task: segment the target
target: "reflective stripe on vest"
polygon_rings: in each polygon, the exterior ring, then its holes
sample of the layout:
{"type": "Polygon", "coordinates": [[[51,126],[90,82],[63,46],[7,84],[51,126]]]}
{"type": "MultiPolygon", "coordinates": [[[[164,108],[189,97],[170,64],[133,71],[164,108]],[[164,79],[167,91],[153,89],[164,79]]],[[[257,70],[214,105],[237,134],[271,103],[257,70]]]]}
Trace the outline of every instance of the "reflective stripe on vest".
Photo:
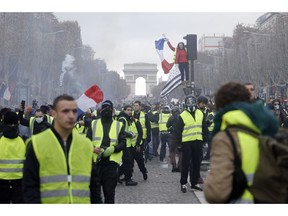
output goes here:
{"type": "Polygon", "coordinates": [[[185,142],[199,140],[203,141],[202,130],[202,125],[204,116],[202,112],[203,111],[201,111],[197,109],[195,112],[195,120],[189,112],[185,110],[180,115],[184,123],[184,126],[182,134],[182,142],[185,142]]]}
{"type": "Polygon", "coordinates": [[[145,114],[142,110],[140,113],[139,119],[137,120],[139,120],[142,127],[143,133],[143,137],[141,138],[146,139],[147,137],[147,132],[146,123],[145,114]]]}
{"type": "Polygon", "coordinates": [[[34,116],[30,118],[29,122],[29,126],[31,133],[31,137],[33,134],[34,128],[34,124],[36,119],[34,116]]]}
{"type": "Polygon", "coordinates": [[[22,179],[23,175],[23,164],[25,159],[26,147],[24,142],[21,137],[17,136],[19,137],[12,139],[10,139],[3,136],[0,139],[0,179],[5,180],[9,180],[22,179]]]}
{"type": "Polygon", "coordinates": [[[47,114],[45,114],[46,118],[47,118],[47,122],[52,125],[53,121],[53,117],[47,114]]]}
{"type": "MultiPolygon", "coordinates": [[[[94,147],[101,147],[101,145],[103,137],[104,132],[103,131],[103,126],[100,118],[95,120],[93,120],[91,124],[92,126],[92,142],[94,147]]],[[[118,139],[120,131],[121,131],[122,123],[118,121],[114,120],[113,119],[110,129],[109,133],[110,142],[110,146],[116,146],[118,143],[118,139]]],[[[110,161],[114,161],[119,164],[121,160],[123,152],[121,150],[120,152],[111,154],[109,158],[110,161]]],[[[97,154],[94,155],[98,156],[97,154]]],[[[95,161],[95,156],[94,159],[95,161]]]]}
{"type": "Polygon", "coordinates": [[[168,130],[166,125],[170,116],[172,115],[170,114],[160,113],[159,116],[159,129],[160,133],[162,131],[166,131],[168,130]]]}
{"type": "Polygon", "coordinates": [[[32,143],[36,157],[39,163],[40,186],[41,202],[46,203],[90,203],[90,189],[89,189],[92,167],[93,147],[91,141],[74,130],[72,130],[72,140],[67,160],[69,165],[69,175],[67,169],[68,169],[65,154],[57,138],[50,128],[41,133],[32,136],[32,143]]]}

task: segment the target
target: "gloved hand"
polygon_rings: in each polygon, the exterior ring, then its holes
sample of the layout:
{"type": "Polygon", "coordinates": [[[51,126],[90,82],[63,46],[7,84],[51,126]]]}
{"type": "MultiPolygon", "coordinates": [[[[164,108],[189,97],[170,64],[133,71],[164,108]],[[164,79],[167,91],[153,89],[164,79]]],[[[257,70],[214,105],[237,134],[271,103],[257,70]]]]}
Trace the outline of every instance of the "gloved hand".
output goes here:
{"type": "Polygon", "coordinates": [[[108,147],[105,151],[104,149],[103,156],[104,157],[108,157],[112,154],[114,153],[115,149],[115,147],[113,146],[108,147]]]}

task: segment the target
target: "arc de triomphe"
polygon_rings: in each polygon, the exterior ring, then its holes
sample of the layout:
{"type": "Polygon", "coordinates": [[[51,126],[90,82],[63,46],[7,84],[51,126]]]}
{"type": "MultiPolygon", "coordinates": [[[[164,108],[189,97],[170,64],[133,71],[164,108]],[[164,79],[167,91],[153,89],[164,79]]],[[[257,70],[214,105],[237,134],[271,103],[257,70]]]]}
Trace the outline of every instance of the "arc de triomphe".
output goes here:
{"type": "Polygon", "coordinates": [[[158,70],[157,68],[157,64],[143,63],[135,63],[131,64],[124,64],[124,68],[123,71],[126,83],[129,85],[130,89],[130,94],[136,95],[135,94],[135,83],[137,78],[142,77],[146,80],[146,94],[151,94],[151,91],[153,87],[157,85],[157,74],[158,70]]]}

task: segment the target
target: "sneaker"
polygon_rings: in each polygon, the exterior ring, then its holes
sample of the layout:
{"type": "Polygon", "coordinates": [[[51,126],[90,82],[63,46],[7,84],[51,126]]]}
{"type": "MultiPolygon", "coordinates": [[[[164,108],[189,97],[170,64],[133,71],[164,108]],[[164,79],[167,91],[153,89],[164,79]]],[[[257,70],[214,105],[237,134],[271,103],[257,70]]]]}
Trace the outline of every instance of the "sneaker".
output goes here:
{"type": "Polygon", "coordinates": [[[181,191],[184,193],[186,193],[187,189],[186,183],[185,185],[181,185],[181,191]]]}
{"type": "Polygon", "coordinates": [[[191,191],[203,191],[203,190],[200,186],[196,185],[192,186],[191,187],[191,191]]]}
{"type": "Polygon", "coordinates": [[[135,186],[139,183],[131,179],[129,180],[127,180],[125,184],[127,185],[125,186],[135,186]]]}
{"type": "Polygon", "coordinates": [[[147,173],[143,173],[143,179],[146,180],[147,180],[148,176],[147,173]]]}

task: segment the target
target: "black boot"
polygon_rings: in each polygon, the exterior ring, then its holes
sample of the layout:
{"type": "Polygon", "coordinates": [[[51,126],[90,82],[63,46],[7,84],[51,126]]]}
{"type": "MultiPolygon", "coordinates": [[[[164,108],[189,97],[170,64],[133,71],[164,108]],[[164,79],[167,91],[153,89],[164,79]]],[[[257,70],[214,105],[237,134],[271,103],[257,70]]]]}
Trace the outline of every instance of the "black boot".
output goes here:
{"type": "Polygon", "coordinates": [[[139,183],[133,180],[134,179],[130,179],[128,180],[127,180],[125,184],[127,185],[125,186],[135,186],[139,183]]]}

